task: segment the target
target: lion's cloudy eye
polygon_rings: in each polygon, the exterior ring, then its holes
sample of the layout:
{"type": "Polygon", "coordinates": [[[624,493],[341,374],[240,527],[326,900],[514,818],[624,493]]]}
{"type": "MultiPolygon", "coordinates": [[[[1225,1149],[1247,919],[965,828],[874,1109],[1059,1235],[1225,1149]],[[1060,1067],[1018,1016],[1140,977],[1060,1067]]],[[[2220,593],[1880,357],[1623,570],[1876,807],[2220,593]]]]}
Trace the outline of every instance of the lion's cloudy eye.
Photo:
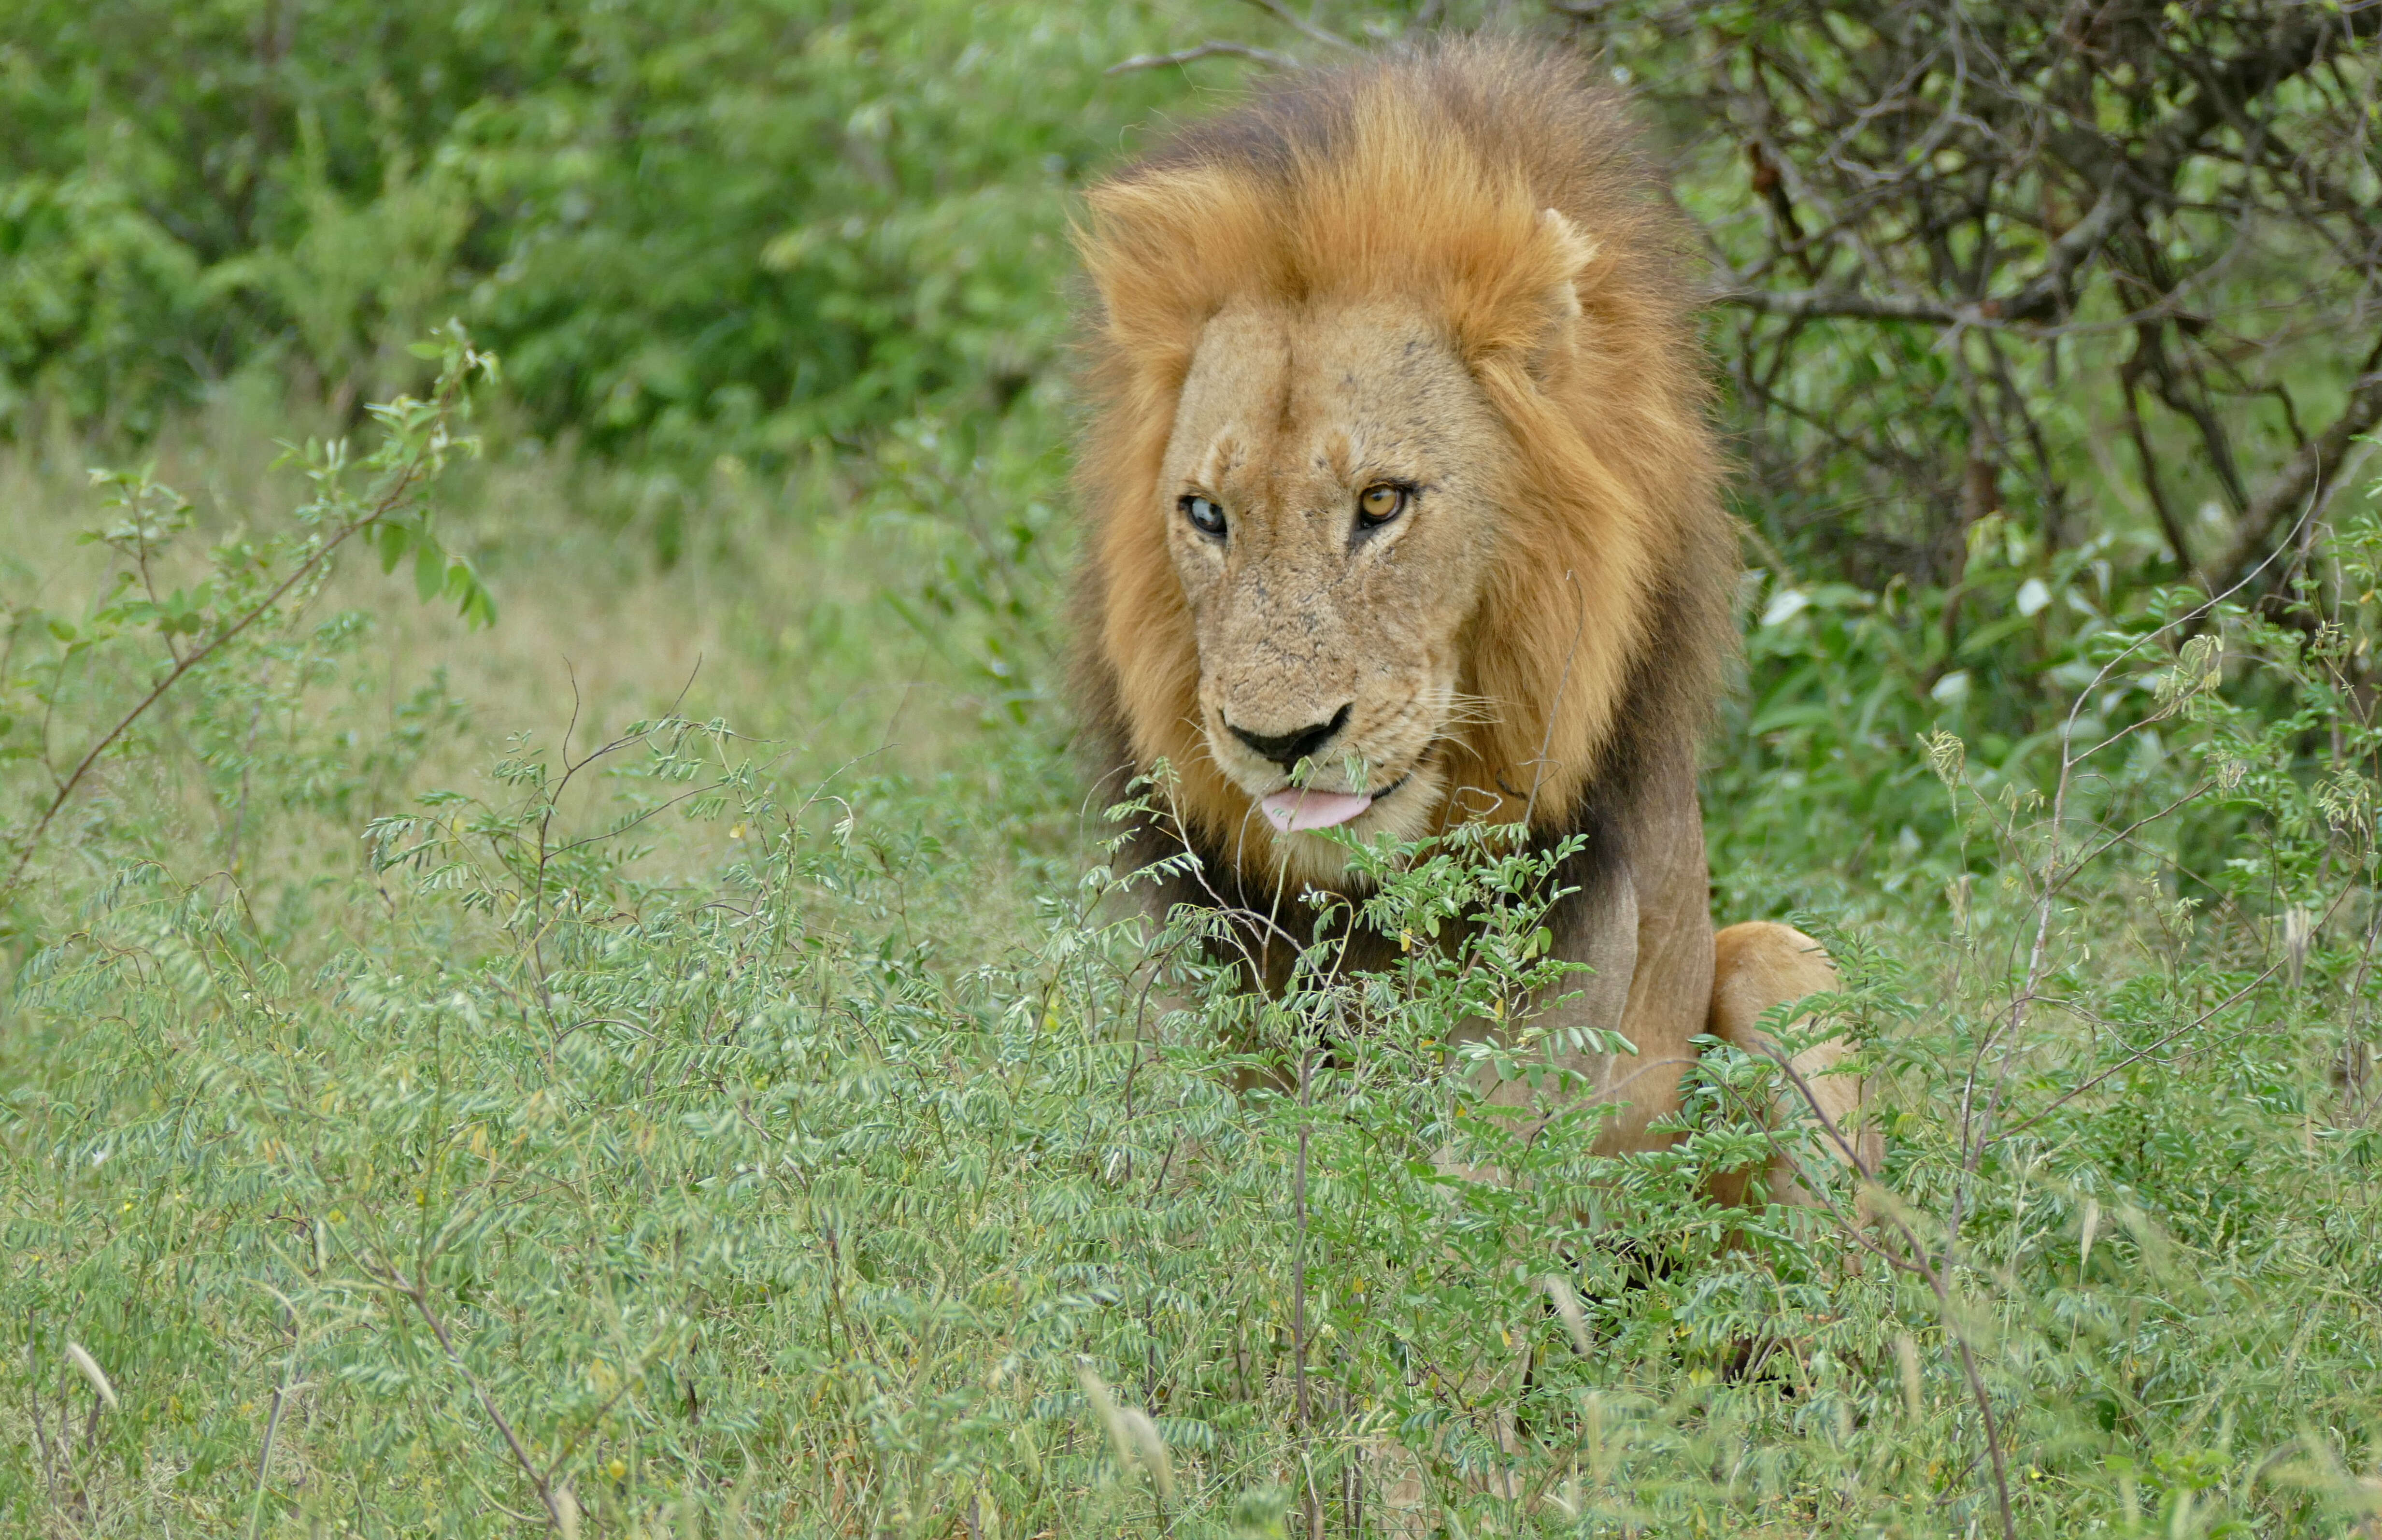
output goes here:
{"type": "Polygon", "coordinates": [[[1222,536],[1226,532],[1226,521],[1222,510],[1212,500],[1195,495],[1185,495],[1179,499],[1178,507],[1194,527],[1209,536],[1222,536]]]}
{"type": "Polygon", "coordinates": [[[1358,498],[1358,510],[1361,522],[1369,527],[1383,524],[1394,519],[1405,509],[1409,494],[1406,488],[1392,484],[1378,484],[1365,489],[1358,498]]]}

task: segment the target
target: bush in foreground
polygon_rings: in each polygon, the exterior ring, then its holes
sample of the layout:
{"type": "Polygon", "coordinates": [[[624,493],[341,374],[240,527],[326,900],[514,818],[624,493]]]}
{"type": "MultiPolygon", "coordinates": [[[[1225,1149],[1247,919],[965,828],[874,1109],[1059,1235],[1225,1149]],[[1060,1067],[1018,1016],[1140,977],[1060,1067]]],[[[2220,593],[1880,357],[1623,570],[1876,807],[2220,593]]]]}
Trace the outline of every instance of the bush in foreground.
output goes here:
{"type": "MultiPolygon", "coordinates": [[[[979,906],[982,883],[937,840],[937,820],[988,816],[893,775],[784,783],[776,747],[672,715],[594,744],[516,738],[472,789],[424,792],[370,824],[365,862],[259,906],[264,880],[224,857],[225,819],[332,818],[313,779],[353,756],[305,721],[305,692],[356,662],[298,610],[275,608],[185,674],[170,732],[141,723],[104,758],[104,809],[30,852],[5,1033],[0,1512],[58,1534],[2339,1534],[2376,1510],[2377,1247],[2372,1093],[2375,725],[2337,664],[2369,639],[2380,532],[2369,519],[2328,536],[2339,588],[2302,595],[2304,630],[2178,597],[2141,629],[2101,636],[2077,721],[2040,785],[1972,772],[1949,736],[1910,752],[1942,781],[1962,844],[1895,856],[1909,913],[1832,927],[1849,985],[1809,1029],[1851,1031],[1888,1093],[1895,1152],[1861,1191],[1825,1160],[1825,1130],[1758,1115],[1780,1093],[1762,1063],[1715,1055],[1668,1152],[1598,1161],[1578,1112],[1530,1137],[1483,1114],[1451,1029],[1552,984],[1536,926],[1546,862],[1484,835],[1356,853],[1385,877],[1369,920],[1416,940],[1394,973],[1342,980],[1324,943],[1283,1001],[1233,996],[1187,918],[1163,929],[1113,917],[1108,877],[1050,885],[1028,934],[955,934],[925,919],[979,906]],[[1815,1211],[1728,1214],[1699,1197],[1703,1177],[1763,1156],[1779,1141],[1828,1199],[1815,1211]],[[1251,1054],[1288,1090],[1234,1100],[1227,1072],[1251,1054]],[[289,728],[269,755],[244,737],[264,702],[289,728]]],[[[158,602],[65,662],[81,632],[13,659],[71,728],[245,612],[158,602]]],[[[1506,1057],[1541,1053],[1524,1020],[1506,1057]]]]}

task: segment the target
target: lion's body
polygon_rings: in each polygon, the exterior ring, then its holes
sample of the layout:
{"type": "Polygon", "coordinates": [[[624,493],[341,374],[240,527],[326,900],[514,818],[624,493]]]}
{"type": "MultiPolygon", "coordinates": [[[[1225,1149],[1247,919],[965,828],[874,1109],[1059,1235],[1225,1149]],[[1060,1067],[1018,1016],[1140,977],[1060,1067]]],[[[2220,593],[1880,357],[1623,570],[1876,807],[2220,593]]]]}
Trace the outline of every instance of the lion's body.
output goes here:
{"type": "Polygon", "coordinates": [[[1172,808],[1139,832],[1142,861],[1191,845],[1204,874],[1159,896],[1264,913],[1295,931],[1299,887],[1349,885],[1339,847],[1302,830],[1306,797],[1357,831],[1417,837],[1470,819],[1524,822],[1539,842],[1586,837],[1559,874],[1558,949],[1596,970],[1565,1009],[1584,1024],[1619,1028],[1639,1053],[1574,1065],[1624,1110],[1606,1124],[1605,1149],[1644,1148],[1714,1011],[1714,945],[1696,776],[1698,743],[1734,644],[1735,530],[1725,512],[1678,227],[1641,162],[1620,105],[1564,61],[1515,45],[1465,43],[1306,76],[1201,127],[1095,190],[1084,253],[1102,304],[1090,341],[1097,415],[1080,457],[1087,534],[1077,607],[1080,703],[1109,788],[1166,762],[1172,808]]]}

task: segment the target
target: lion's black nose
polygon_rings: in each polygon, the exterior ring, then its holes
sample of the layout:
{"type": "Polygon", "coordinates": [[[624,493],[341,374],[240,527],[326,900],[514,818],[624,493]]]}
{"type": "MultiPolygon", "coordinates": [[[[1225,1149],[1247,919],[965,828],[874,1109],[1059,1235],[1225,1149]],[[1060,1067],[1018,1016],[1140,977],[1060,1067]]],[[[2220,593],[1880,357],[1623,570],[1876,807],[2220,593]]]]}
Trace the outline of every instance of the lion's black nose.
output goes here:
{"type": "Polygon", "coordinates": [[[1347,724],[1352,706],[1344,703],[1329,721],[1317,723],[1283,733],[1271,735],[1257,733],[1228,722],[1231,732],[1249,747],[1289,771],[1303,758],[1311,758],[1347,724]]]}

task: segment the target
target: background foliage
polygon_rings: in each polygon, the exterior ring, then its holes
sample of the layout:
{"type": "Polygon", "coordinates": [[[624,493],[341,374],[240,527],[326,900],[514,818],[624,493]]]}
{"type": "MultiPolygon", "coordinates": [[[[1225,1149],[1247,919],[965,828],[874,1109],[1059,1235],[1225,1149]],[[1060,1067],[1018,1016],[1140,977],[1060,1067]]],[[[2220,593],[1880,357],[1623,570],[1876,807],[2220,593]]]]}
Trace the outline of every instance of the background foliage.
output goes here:
{"type": "Polygon", "coordinates": [[[37,405],[88,422],[153,429],[162,412],[263,353],[298,367],[344,409],[411,379],[401,345],[453,314],[504,356],[528,424],[610,448],[784,456],[905,416],[922,395],[1002,406],[1050,363],[1066,320],[1052,282],[1063,269],[1064,191],[1117,147],[1117,130],[1173,97],[1167,80],[1099,73],[1163,25],[1138,5],[1071,13],[1041,6],[635,3],[610,6],[224,2],[204,5],[41,3],[13,12],[0,107],[10,123],[0,243],[11,260],[0,290],[0,410],[18,429],[37,405]]]}
{"type": "Polygon", "coordinates": [[[2038,1534],[2363,1534],[2378,1513],[2375,661],[2382,560],[2367,451],[2381,406],[2376,6],[2313,5],[993,5],[642,0],[602,6],[31,3],[0,22],[0,744],[11,985],[0,1012],[0,1513],[38,1533],[2038,1534]],[[1705,783],[1720,917],[1800,916],[1848,966],[1819,1029],[1851,1031],[1887,1094],[1894,1152],[1860,1201],[1808,1125],[1763,1130],[1764,1066],[1711,1062],[1671,1152],[1598,1163],[1574,1120],[1528,1142],[1480,1115],[1450,1030],[1542,984],[1529,857],[1481,840],[1389,854],[1380,921],[1421,937],[1459,911],[1493,917],[1470,944],[1350,984],[1322,965],[1270,1005],[1223,993],[1191,936],[1117,919],[1058,700],[1071,189],[1256,72],[1437,26],[1484,23],[1567,39],[1632,86],[1712,258],[1712,345],[1745,474],[1747,668],[1705,783]],[[1728,1218],[1698,1191],[1782,1140],[1834,1206],[1728,1218]],[[1234,1101],[1221,1041],[1249,1044],[1294,1090],[1234,1101]]]}

